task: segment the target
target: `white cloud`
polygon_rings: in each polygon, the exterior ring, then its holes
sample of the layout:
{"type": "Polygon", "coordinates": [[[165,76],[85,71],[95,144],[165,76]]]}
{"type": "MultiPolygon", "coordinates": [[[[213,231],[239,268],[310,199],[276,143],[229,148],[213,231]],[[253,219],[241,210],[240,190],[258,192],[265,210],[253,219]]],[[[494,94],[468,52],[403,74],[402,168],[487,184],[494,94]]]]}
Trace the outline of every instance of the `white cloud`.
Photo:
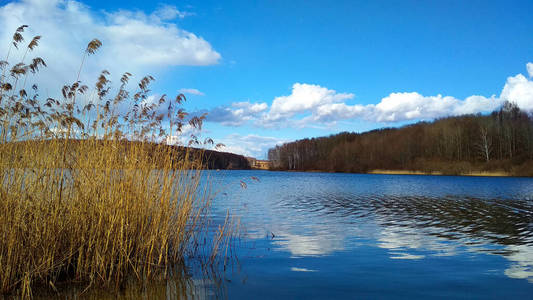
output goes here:
{"type": "Polygon", "coordinates": [[[395,122],[408,120],[431,119],[446,116],[474,113],[493,110],[500,105],[501,101],[493,97],[471,96],[462,101],[453,97],[440,95],[434,96],[424,96],[416,92],[404,93],[392,93],[377,104],[362,105],[358,104],[349,105],[343,101],[354,98],[353,94],[345,93],[337,93],[333,90],[314,85],[296,84],[291,95],[274,99],[271,109],[260,122],[267,125],[271,122],[292,117],[297,113],[309,113],[298,124],[306,125],[306,123],[333,123],[339,120],[359,118],[374,122],[395,122]]]}
{"type": "Polygon", "coordinates": [[[187,94],[200,96],[204,96],[205,94],[199,90],[198,89],[190,88],[183,88],[177,91],[180,93],[185,94],[187,94]]]}
{"type": "Polygon", "coordinates": [[[162,5],[152,14],[161,20],[164,21],[173,20],[177,18],[182,19],[188,16],[194,15],[193,13],[179,10],[174,6],[170,5],[162,5]]]}
{"type": "Polygon", "coordinates": [[[392,122],[423,119],[427,120],[447,116],[476,113],[479,112],[495,110],[502,102],[493,97],[489,98],[478,96],[471,96],[464,100],[460,100],[450,96],[444,96],[440,95],[434,96],[423,96],[415,92],[411,93],[392,93],[388,96],[382,99],[381,102],[374,106],[367,106],[372,111],[365,118],[369,120],[381,122],[392,122]]]}
{"type": "Polygon", "coordinates": [[[221,151],[228,152],[239,154],[250,157],[261,159],[265,159],[268,149],[272,148],[277,145],[281,145],[289,140],[281,139],[275,137],[261,136],[253,134],[245,135],[245,136],[237,134],[231,134],[215,142],[221,142],[226,146],[219,150],[221,151]]]}
{"type": "Polygon", "coordinates": [[[529,62],[526,65],[526,67],[528,72],[529,78],[533,78],[533,63],[529,62]]]}
{"type": "Polygon", "coordinates": [[[351,106],[344,103],[333,103],[319,106],[316,110],[312,117],[312,120],[318,122],[334,122],[340,119],[347,119],[364,116],[369,111],[368,107],[360,105],[353,105],[351,106]]]}
{"type": "Polygon", "coordinates": [[[517,104],[522,109],[529,110],[533,110],[533,81],[528,79],[524,76],[521,73],[513,77],[509,77],[503,89],[500,97],[503,99],[508,100],[517,104]]]}
{"type": "MultiPolygon", "coordinates": [[[[88,6],[77,1],[59,0],[52,1],[24,0],[19,2],[13,2],[0,6],[0,44],[6,48],[1,53],[2,57],[10,44],[14,30],[23,23],[31,26],[26,30],[25,35],[27,42],[33,35],[43,35],[39,46],[32,55],[43,57],[48,65],[38,76],[41,88],[41,94],[52,96],[58,92],[63,84],[75,81],[85,48],[88,42],[95,38],[101,39],[103,45],[96,55],[89,57],[84,64],[81,81],[91,86],[102,69],[110,71],[115,82],[126,71],[135,74],[135,81],[148,74],[170,66],[187,65],[198,66],[216,64],[221,57],[207,41],[191,32],[182,29],[168,20],[185,15],[174,8],[165,6],[150,14],[140,11],[121,10],[112,12],[95,12],[88,6]]],[[[11,54],[12,62],[21,59],[24,49],[11,54]]]]}
{"type": "Polygon", "coordinates": [[[267,109],[268,107],[269,106],[265,103],[259,103],[241,102],[237,102],[232,104],[232,106],[240,109],[244,109],[251,112],[252,113],[258,113],[263,111],[267,109]]]}
{"type": "MultiPolygon", "coordinates": [[[[397,122],[413,120],[428,120],[443,117],[494,111],[506,100],[517,103],[520,108],[527,111],[533,111],[533,81],[521,74],[508,78],[499,97],[493,95],[489,97],[475,95],[462,99],[444,95],[425,96],[415,92],[400,92],[392,93],[382,99],[376,104],[356,104],[350,105],[346,101],[355,98],[353,93],[339,93],[334,90],[317,85],[298,83],[293,84],[291,95],[275,97],[270,107],[265,103],[260,103],[261,110],[253,111],[241,109],[239,103],[233,103],[231,107],[219,107],[212,111],[214,117],[208,120],[226,125],[238,126],[250,122],[260,127],[270,128],[275,127],[303,127],[316,126],[317,124],[334,125],[337,121],[344,120],[360,119],[372,122],[397,122]]],[[[527,68],[531,77],[533,70],[533,63],[528,63],[527,68]]],[[[246,107],[250,107],[259,103],[246,102],[246,107]]]]}
{"type": "Polygon", "coordinates": [[[124,58],[126,63],[134,63],[142,65],[174,66],[179,65],[208,65],[217,63],[220,57],[218,53],[213,50],[208,42],[192,33],[179,29],[175,24],[153,23],[149,23],[147,18],[141,13],[136,13],[120,11],[115,13],[107,14],[107,24],[101,27],[102,39],[104,46],[107,40],[110,43],[109,52],[115,54],[115,58],[124,58]]]}
{"type": "Polygon", "coordinates": [[[276,97],[273,101],[269,112],[263,116],[263,120],[265,123],[287,119],[297,114],[315,110],[318,107],[325,104],[337,103],[354,98],[354,95],[349,93],[338,93],[334,90],[327,89],[318,85],[295,83],[292,88],[292,93],[287,96],[276,97]]]}
{"type": "Polygon", "coordinates": [[[227,126],[239,126],[249,121],[257,118],[261,112],[265,111],[269,106],[265,103],[236,102],[231,104],[231,107],[227,107],[223,106],[217,107],[209,111],[207,117],[207,121],[220,123],[227,126]]]}

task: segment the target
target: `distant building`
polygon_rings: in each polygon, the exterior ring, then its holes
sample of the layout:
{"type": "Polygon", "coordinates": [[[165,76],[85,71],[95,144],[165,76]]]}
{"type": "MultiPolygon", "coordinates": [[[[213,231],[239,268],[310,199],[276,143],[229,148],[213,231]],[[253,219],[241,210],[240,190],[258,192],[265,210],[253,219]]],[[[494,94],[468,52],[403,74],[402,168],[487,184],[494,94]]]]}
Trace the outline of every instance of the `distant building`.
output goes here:
{"type": "Polygon", "coordinates": [[[266,160],[260,160],[250,157],[246,157],[252,169],[257,169],[266,170],[270,169],[271,164],[270,161],[266,160]]]}

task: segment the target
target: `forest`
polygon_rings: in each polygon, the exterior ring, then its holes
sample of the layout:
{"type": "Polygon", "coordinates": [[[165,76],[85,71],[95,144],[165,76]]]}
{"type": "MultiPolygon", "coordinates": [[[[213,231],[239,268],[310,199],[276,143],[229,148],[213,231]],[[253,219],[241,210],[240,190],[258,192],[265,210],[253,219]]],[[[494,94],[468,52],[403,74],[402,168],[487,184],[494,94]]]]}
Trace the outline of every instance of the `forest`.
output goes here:
{"type": "MultiPolygon", "coordinates": [[[[170,145],[164,145],[156,143],[122,140],[116,146],[120,147],[116,153],[118,159],[124,156],[127,152],[136,147],[143,147],[146,152],[151,156],[155,156],[157,151],[167,151],[176,163],[183,159],[193,160],[198,159],[201,163],[203,169],[226,169],[230,170],[243,169],[250,169],[251,167],[248,161],[244,156],[232,153],[190,147],[170,145]]],[[[34,150],[34,154],[46,155],[50,150],[50,145],[52,141],[35,141],[30,140],[13,143],[12,152],[17,152],[26,147],[30,147],[34,150]]],[[[74,160],[74,156],[78,155],[79,149],[83,149],[87,144],[98,144],[94,146],[102,148],[106,146],[106,141],[98,140],[87,141],[87,140],[72,139],[67,142],[68,156],[65,158],[74,160]]],[[[13,156],[11,160],[16,161],[21,164],[30,159],[22,156],[18,157],[13,156]]],[[[64,144],[64,140],[58,140],[64,144]]],[[[35,161],[31,164],[35,167],[35,161]]]]}
{"type": "Polygon", "coordinates": [[[284,144],[268,150],[268,157],[274,170],[290,170],[365,173],[374,170],[402,170],[432,172],[453,175],[475,172],[504,172],[511,175],[524,176],[533,176],[533,116],[520,109],[516,104],[506,101],[499,109],[489,114],[466,115],[442,118],[429,122],[422,122],[397,128],[383,128],[362,133],[344,132],[326,137],[308,138],[284,144]]]}

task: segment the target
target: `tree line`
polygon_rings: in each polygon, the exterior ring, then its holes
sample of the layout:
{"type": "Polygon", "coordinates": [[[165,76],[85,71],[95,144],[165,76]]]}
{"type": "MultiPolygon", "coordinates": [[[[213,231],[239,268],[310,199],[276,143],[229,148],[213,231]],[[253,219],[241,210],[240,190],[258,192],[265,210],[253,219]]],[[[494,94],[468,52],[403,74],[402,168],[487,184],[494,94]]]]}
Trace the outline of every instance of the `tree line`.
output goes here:
{"type": "Polygon", "coordinates": [[[458,174],[476,171],[502,171],[518,175],[533,175],[533,115],[527,113],[511,102],[505,102],[499,109],[487,115],[477,114],[443,118],[430,122],[422,122],[397,128],[384,128],[362,133],[344,132],[326,137],[308,138],[284,144],[268,150],[268,157],[274,170],[299,170],[303,171],[316,170],[335,172],[347,172],[364,173],[375,169],[396,170],[407,170],[431,172],[441,172],[445,174],[458,174]]]}

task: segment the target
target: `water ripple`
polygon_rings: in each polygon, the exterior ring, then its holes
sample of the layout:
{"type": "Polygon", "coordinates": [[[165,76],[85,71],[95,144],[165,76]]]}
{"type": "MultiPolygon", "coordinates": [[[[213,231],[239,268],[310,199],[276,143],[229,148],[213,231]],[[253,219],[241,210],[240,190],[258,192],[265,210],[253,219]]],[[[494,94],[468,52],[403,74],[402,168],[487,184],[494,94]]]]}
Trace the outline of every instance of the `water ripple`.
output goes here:
{"type": "MultiPolygon", "coordinates": [[[[445,256],[451,257],[466,253],[490,254],[504,257],[511,262],[504,274],[512,278],[533,279],[533,179],[522,178],[483,178],[419,176],[380,176],[372,175],[288,173],[265,172],[254,175],[261,179],[260,183],[248,185],[247,189],[233,192],[222,207],[229,207],[240,214],[244,225],[251,232],[263,232],[262,238],[272,232],[276,237],[273,241],[276,251],[285,251],[296,257],[330,255],[340,251],[357,252],[362,242],[389,251],[389,259],[416,260],[445,256]],[[246,204],[247,209],[242,211],[242,203],[246,204]]],[[[246,172],[229,174],[227,180],[236,180],[246,172]]]]}

